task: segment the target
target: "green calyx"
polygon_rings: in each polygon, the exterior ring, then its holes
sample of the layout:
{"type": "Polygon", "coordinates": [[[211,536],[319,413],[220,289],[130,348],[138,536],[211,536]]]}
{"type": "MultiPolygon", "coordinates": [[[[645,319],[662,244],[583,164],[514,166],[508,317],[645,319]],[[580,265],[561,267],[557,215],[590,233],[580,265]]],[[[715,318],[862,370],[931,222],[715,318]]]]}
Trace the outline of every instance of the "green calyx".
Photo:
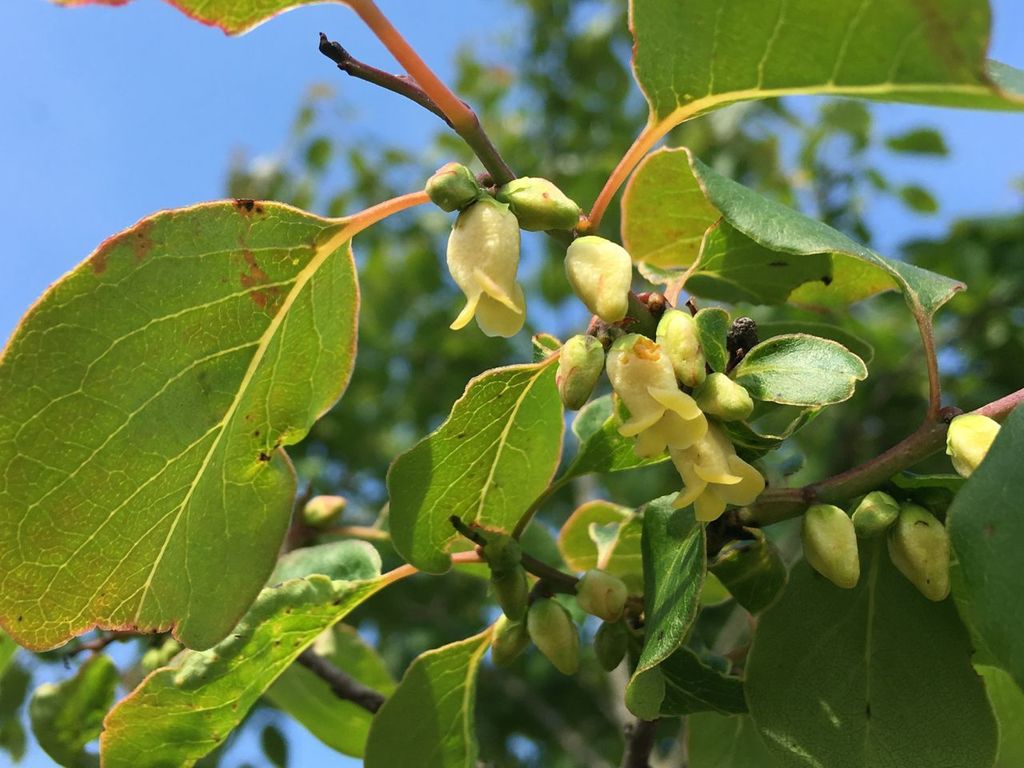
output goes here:
{"type": "Polygon", "coordinates": [[[589,400],[604,368],[605,354],[602,344],[596,337],[588,335],[577,335],[570,338],[562,347],[559,357],[556,382],[563,405],[569,410],[578,410],[589,400]]]}
{"type": "Polygon", "coordinates": [[[491,648],[492,660],[496,666],[503,667],[510,665],[515,659],[519,657],[529,644],[530,638],[525,621],[512,621],[503,616],[499,618],[493,634],[491,648]]]}
{"type": "Polygon", "coordinates": [[[893,497],[886,493],[879,491],[875,491],[866,495],[854,511],[852,517],[856,534],[860,538],[873,538],[886,532],[896,521],[900,513],[900,506],[893,497]]]}
{"type": "Polygon", "coordinates": [[[944,525],[927,510],[917,504],[907,503],[901,506],[898,518],[891,530],[887,541],[890,558],[899,571],[929,600],[942,601],[950,592],[949,564],[950,554],[950,541],[944,525]]]}
{"type": "Polygon", "coordinates": [[[509,205],[519,222],[521,228],[528,231],[571,230],[577,226],[581,212],[581,208],[549,180],[541,178],[521,177],[506,184],[497,191],[496,198],[509,205]]]}
{"type": "Polygon", "coordinates": [[[574,675],[579,669],[579,637],[568,611],[554,599],[540,598],[533,602],[527,613],[527,627],[530,638],[545,657],[563,674],[574,675]]]}
{"type": "Polygon", "coordinates": [[[623,621],[611,622],[602,622],[595,635],[593,644],[596,657],[602,668],[609,672],[617,668],[624,658],[628,648],[629,633],[623,621]]]}
{"type": "Polygon", "coordinates": [[[853,589],[859,581],[860,569],[857,539],[853,522],[841,508],[827,504],[816,504],[809,508],[803,517],[802,538],[805,559],[812,568],[841,588],[853,589]]]}
{"type": "Polygon", "coordinates": [[[471,170],[465,166],[457,163],[448,163],[436,171],[428,180],[425,186],[425,191],[433,203],[446,212],[452,212],[464,209],[481,197],[485,192],[477,181],[471,170]]]}

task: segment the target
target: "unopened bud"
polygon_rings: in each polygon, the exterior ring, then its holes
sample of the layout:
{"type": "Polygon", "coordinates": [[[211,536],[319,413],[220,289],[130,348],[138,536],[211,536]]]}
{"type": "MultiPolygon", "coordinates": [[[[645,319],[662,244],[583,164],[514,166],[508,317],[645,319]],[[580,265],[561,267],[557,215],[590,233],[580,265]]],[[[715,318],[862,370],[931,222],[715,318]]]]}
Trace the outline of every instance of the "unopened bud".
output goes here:
{"type": "Polygon", "coordinates": [[[602,668],[610,672],[617,668],[625,656],[628,646],[629,634],[623,621],[603,622],[594,636],[594,648],[597,659],[602,668]]]}
{"type": "Polygon", "coordinates": [[[652,721],[658,719],[662,703],[665,697],[666,689],[664,676],[659,667],[654,667],[638,674],[631,680],[627,687],[625,697],[625,704],[628,710],[641,720],[652,721]]]}
{"type": "Polygon", "coordinates": [[[565,261],[566,276],[575,293],[591,312],[607,323],[619,322],[625,318],[628,306],[628,296],[632,283],[632,261],[628,252],[618,244],[597,236],[586,236],[574,240],[567,250],[565,261]]]}
{"type": "Polygon", "coordinates": [[[595,569],[586,572],[578,582],[576,590],[577,603],[583,611],[609,622],[618,621],[622,616],[628,592],[626,585],[621,579],[604,571],[595,569]]]}
{"type": "Polygon", "coordinates": [[[900,572],[927,598],[934,601],[942,601],[950,592],[949,564],[950,550],[949,537],[943,524],[924,508],[916,504],[908,503],[902,505],[899,516],[888,537],[888,548],[891,560],[900,572]]]}
{"type": "Polygon", "coordinates": [[[545,657],[562,673],[568,675],[576,674],[579,667],[579,637],[568,611],[554,599],[540,598],[533,602],[527,613],[527,627],[530,638],[545,657]]]}
{"type": "Polygon", "coordinates": [[[492,638],[491,650],[492,660],[496,666],[503,667],[512,663],[525,649],[528,645],[530,640],[525,621],[511,621],[502,615],[496,624],[492,638]]]}
{"type": "Polygon", "coordinates": [[[802,539],[805,558],[810,566],[837,586],[849,589],[856,587],[859,578],[860,570],[858,548],[853,522],[841,508],[827,504],[817,504],[810,507],[804,515],[802,531],[802,539]]]}
{"type": "Polygon", "coordinates": [[[988,417],[978,414],[963,414],[954,418],[950,423],[947,435],[946,453],[951,456],[953,465],[957,473],[966,478],[970,476],[986,456],[1000,429],[999,423],[988,417]]]}
{"type": "Polygon", "coordinates": [[[557,387],[563,404],[567,409],[578,410],[588,401],[604,368],[605,354],[602,344],[596,337],[588,335],[577,335],[570,338],[561,348],[556,378],[557,387]]]}
{"type": "Polygon", "coordinates": [[[519,542],[511,535],[501,532],[478,530],[478,534],[483,541],[480,548],[481,555],[493,572],[503,572],[512,570],[520,566],[522,558],[522,551],[519,542]]]}
{"type": "Polygon", "coordinates": [[[723,421],[739,421],[748,418],[753,411],[754,403],[746,389],[729,378],[726,374],[717,372],[709,375],[694,393],[694,397],[700,409],[709,415],[717,417],[723,421]]]}
{"type": "Polygon", "coordinates": [[[665,312],[659,322],[656,335],[658,344],[665,350],[671,362],[677,379],[683,384],[689,387],[695,387],[704,382],[706,375],[706,360],[699,343],[699,332],[693,317],[687,312],[673,309],[665,312]]]}
{"type": "Polygon", "coordinates": [[[344,497],[329,495],[314,496],[308,501],[303,509],[303,519],[305,524],[313,528],[322,528],[336,521],[343,513],[347,505],[347,501],[344,497]]]}
{"type": "Polygon", "coordinates": [[[436,171],[428,180],[425,187],[428,196],[432,202],[443,210],[449,212],[461,210],[476,201],[484,192],[470,169],[463,165],[456,163],[448,163],[436,171]]]}
{"type": "Polygon", "coordinates": [[[490,579],[497,601],[506,617],[514,621],[521,621],[525,615],[528,606],[529,590],[528,578],[525,570],[521,565],[512,569],[499,572],[493,570],[490,579]]]}
{"type": "Polygon", "coordinates": [[[875,491],[866,495],[854,511],[852,517],[856,533],[859,538],[870,538],[880,535],[888,530],[898,518],[900,511],[899,505],[893,497],[886,493],[879,491],[875,491]]]}
{"type": "Polygon", "coordinates": [[[503,202],[507,202],[519,221],[521,228],[528,231],[571,230],[577,226],[581,212],[579,206],[550,181],[542,178],[520,177],[506,184],[498,190],[496,197],[503,202]]]}

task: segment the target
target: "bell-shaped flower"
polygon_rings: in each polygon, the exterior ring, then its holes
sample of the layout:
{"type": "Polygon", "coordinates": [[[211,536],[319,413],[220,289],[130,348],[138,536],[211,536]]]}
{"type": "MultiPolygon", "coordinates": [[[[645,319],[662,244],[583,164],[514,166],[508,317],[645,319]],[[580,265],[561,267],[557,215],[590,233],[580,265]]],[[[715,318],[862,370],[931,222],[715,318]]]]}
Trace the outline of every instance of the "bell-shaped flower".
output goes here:
{"type": "Polygon", "coordinates": [[[1000,429],[999,423],[986,416],[978,414],[962,414],[952,420],[948,429],[946,453],[950,455],[955,471],[965,478],[970,476],[986,456],[1000,429]]]}
{"type": "Polygon", "coordinates": [[[574,240],[567,250],[565,264],[567,278],[574,292],[592,313],[607,323],[615,323],[624,319],[627,313],[629,293],[632,281],[632,260],[629,254],[622,246],[598,236],[585,236],[574,240]]]}
{"type": "Polygon", "coordinates": [[[451,325],[454,330],[463,329],[474,317],[485,335],[508,337],[515,335],[523,326],[525,319],[525,298],[521,287],[516,281],[520,250],[520,233],[518,221],[505,205],[491,198],[483,198],[459,213],[448,242],[447,263],[453,279],[467,297],[466,306],[451,325]]]}
{"type": "Polygon", "coordinates": [[[707,420],[691,397],[679,389],[670,360],[663,350],[649,338],[636,334],[630,334],[617,339],[608,354],[606,368],[611,385],[630,413],[630,417],[618,430],[625,437],[637,436],[636,453],[642,457],[656,456],[667,448],[686,449],[702,438],[708,429],[707,420]]]}
{"type": "Polygon", "coordinates": [[[757,470],[738,456],[730,440],[718,426],[710,424],[704,437],[695,444],[685,449],[670,449],[670,456],[685,485],[674,502],[675,507],[679,508],[694,504],[696,519],[706,522],[716,519],[725,511],[727,504],[744,505],[752,503],[765,488],[765,480],[757,470]]]}

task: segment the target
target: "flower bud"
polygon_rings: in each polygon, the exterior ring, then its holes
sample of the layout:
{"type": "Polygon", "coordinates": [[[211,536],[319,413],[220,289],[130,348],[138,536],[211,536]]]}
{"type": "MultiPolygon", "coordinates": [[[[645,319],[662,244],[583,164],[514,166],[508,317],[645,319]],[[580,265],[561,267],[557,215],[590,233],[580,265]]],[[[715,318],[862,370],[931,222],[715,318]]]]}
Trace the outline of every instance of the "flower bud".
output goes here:
{"type": "Polygon", "coordinates": [[[896,520],[899,515],[900,509],[899,505],[893,497],[886,493],[879,491],[875,491],[866,495],[854,511],[852,517],[856,534],[860,538],[872,538],[886,532],[896,520]]]}
{"type": "Polygon", "coordinates": [[[723,421],[736,421],[743,420],[750,416],[753,411],[754,405],[753,401],[745,388],[732,380],[726,374],[717,372],[709,375],[694,393],[695,400],[702,411],[723,421]]]}
{"type": "Polygon", "coordinates": [[[950,592],[949,566],[950,550],[949,537],[943,524],[924,508],[916,504],[906,503],[901,506],[899,516],[888,537],[888,548],[891,560],[900,572],[927,598],[934,601],[942,601],[950,592]]]}
{"type": "Polygon", "coordinates": [[[597,659],[602,668],[609,672],[617,668],[625,656],[628,646],[629,635],[625,625],[621,620],[616,622],[603,622],[597,631],[594,638],[594,648],[597,659]]]}
{"type": "Polygon", "coordinates": [[[660,668],[654,667],[638,674],[631,680],[627,687],[625,697],[625,705],[630,712],[640,719],[649,721],[656,720],[660,715],[660,710],[666,694],[665,678],[660,668]]]}
{"type": "Polygon", "coordinates": [[[313,528],[323,528],[337,520],[342,514],[347,505],[347,500],[342,496],[323,495],[314,497],[307,502],[303,510],[303,519],[305,524],[313,528]]]}
{"type": "Polygon", "coordinates": [[[632,261],[628,252],[618,244],[597,236],[586,236],[574,240],[567,250],[565,264],[567,277],[574,292],[591,312],[607,323],[614,323],[625,319],[628,305],[628,296],[632,283],[632,261]]]}
{"type": "Polygon", "coordinates": [[[516,281],[520,249],[520,235],[518,222],[505,205],[485,196],[459,213],[448,242],[447,263],[453,279],[467,297],[467,304],[451,326],[453,330],[462,329],[474,316],[485,335],[508,337],[517,334],[525,322],[525,298],[521,287],[516,281]]]}
{"type": "Polygon", "coordinates": [[[470,169],[463,165],[456,163],[448,163],[436,171],[428,180],[425,187],[428,196],[433,203],[446,212],[451,212],[465,208],[477,200],[484,192],[470,169]]]}
{"type": "Polygon", "coordinates": [[[493,572],[505,572],[513,570],[520,566],[522,558],[522,551],[519,542],[509,534],[478,529],[478,534],[485,543],[481,544],[480,553],[493,572]]]}
{"type": "Polygon", "coordinates": [[[860,570],[858,548],[853,522],[841,508],[827,504],[817,504],[810,507],[804,515],[802,533],[804,555],[809,565],[837,586],[848,589],[856,587],[859,578],[860,570]]]}
{"type": "Polygon", "coordinates": [[[555,600],[541,597],[533,602],[527,613],[527,627],[530,638],[538,648],[561,673],[568,675],[576,674],[579,666],[579,638],[575,627],[567,610],[555,600]]]}
{"type": "Polygon", "coordinates": [[[503,616],[498,619],[492,637],[491,651],[493,663],[497,666],[502,667],[510,665],[525,649],[528,645],[530,640],[525,621],[511,621],[503,616]]]}
{"type": "Polygon", "coordinates": [[[581,212],[579,206],[550,181],[542,178],[520,177],[506,184],[499,189],[496,196],[500,201],[507,203],[519,222],[521,228],[528,231],[571,230],[577,226],[581,212]]]}
{"type": "Polygon", "coordinates": [[[529,595],[529,587],[528,578],[525,570],[521,565],[506,571],[492,571],[490,580],[496,599],[505,615],[512,621],[521,621],[526,613],[529,595]]]}
{"type": "Polygon", "coordinates": [[[948,428],[946,453],[951,456],[953,465],[957,473],[966,478],[970,476],[986,456],[1000,429],[999,423],[986,416],[978,414],[962,414],[952,420],[948,428]]]}
{"type": "Polygon", "coordinates": [[[561,348],[556,378],[557,387],[563,404],[567,409],[578,410],[588,401],[598,381],[605,364],[605,354],[603,346],[596,337],[588,335],[577,335],[570,338],[561,348]]]}
{"type": "Polygon", "coordinates": [[[621,579],[604,571],[595,569],[586,572],[578,582],[576,590],[577,603],[583,611],[609,622],[617,622],[622,616],[628,592],[626,585],[621,579]]]}
{"type": "Polygon", "coordinates": [[[658,324],[656,337],[658,342],[665,350],[671,362],[677,379],[683,384],[689,387],[695,387],[704,382],[706,375],[706,360],[700,346],[698,329],[693,317],[687,312],[673,309],[665,312],[658,324]]]}

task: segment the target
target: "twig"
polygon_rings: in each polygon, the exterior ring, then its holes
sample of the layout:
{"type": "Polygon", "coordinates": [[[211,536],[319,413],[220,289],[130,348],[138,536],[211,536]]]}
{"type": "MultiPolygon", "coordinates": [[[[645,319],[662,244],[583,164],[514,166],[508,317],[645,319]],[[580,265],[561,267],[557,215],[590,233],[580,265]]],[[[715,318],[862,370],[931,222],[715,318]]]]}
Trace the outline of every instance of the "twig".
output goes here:
{"type": "MultiPolygon", "coordinates": [[[[808,505],[819,502],[836,503],[876,489],[893,475],[940,451],[944,444],[948,423],[941,419],[937,421],[928,420],[916,431],[895,446],[867,462],[823,481],[798,488],[765,490],[754,504],[740,511],[740,521],[745,525],[767,525],[801,515],[808,505]]],[[[974,413],[988,416],[998,421],[1006,418],[1013,409],[1024,401],[1024,388],[975,410],[974,413]]]]}
{"type": "Polygon", "coordinates": [[[384,703],[385,699],[384,695],[377,691],[364,685],[308,649],[297,657],[297,662],[308,669],[328,684],[329,688],[338,698],[352,702],[371,713],[376,713],[384,703]]]}
{"type": "Polygon", "coordinates": [[[627,727],[627,741],[622,763],[622,768],[650,768],[650,758],[654,745],[659,720],[646,721],[638,720],[633,724],[627,727]]]}
{"type": "Polygon", "coordinates": [[[392,74],[367,64],[355,58],[337,42],[330,41],[322,31],[319,36],[319,51],[337,64],[338,69],[353,77],[389,90],[410,100],[439,117],[451,127],[451,122],[432,99],[408,76],[392,74]]]}
{"type": "Polygon", "coordinates": [[[89,641],[80,642],[68,655],[75,656],[84,652],[88,652],[95,654],[102,652],[110,645],[116,642],[125,642],[142,636],[136,632],[122,632],[114,631],[89,641]]]}

